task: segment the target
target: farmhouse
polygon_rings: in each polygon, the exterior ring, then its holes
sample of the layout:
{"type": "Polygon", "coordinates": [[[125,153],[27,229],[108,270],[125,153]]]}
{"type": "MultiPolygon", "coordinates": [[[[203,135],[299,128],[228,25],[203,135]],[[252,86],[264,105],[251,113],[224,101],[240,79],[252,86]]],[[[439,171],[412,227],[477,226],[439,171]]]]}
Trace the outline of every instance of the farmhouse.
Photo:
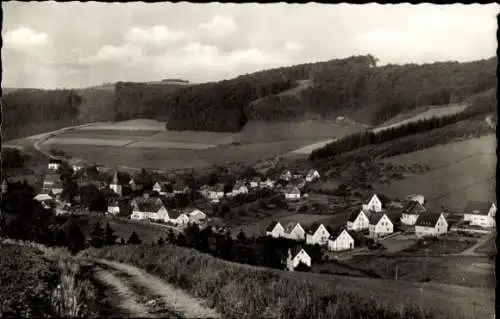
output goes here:
{"type": "Polygon", "coordinates": [[[415,225],[416,221],[420,214],[426,213],[426,209],[425,208],[419,201],[418,201],[411,200],[407,201],[403,207],[402,212],[401,222],[406,225],[412,226],[415,225]]]}
{"type": "Polygon", "coordinates": [[[415,201],[423,205],[425,204],[425,197],[423,195],[417,194],[412,194],[407,196],[407,200],[414,201],[415,201]]]}
{"type": "Polygon", "coordinates": [[[236,182],[232,189],[233,190],[229,193],[227,194],[230,196],[236,196],[240,194],[247,194],[249,191],[246,185],[242,182],[236,182]]]}
{"type": "Polygon", "coordinates": [[[496,223],[495,222],[496,209],[497,210],[495,203],[482,202],[476,201],[470,201],[464,210],[464,221],[469,221],[470,225],[481,226],[479,227],[490,228],[495,227],[496,223]]]}
{"type": "Polygon", "coordinates": [[[282,180],[289,181],[292,177],[291,171],[287,170],[285,171],[280,175],[280,179],[282,180]]]}
{"type": "Polygon", "coordinates": [[[363,204],[363,210],[365,210],[377,212],[381,212],[382,210],[382,203],[378,196],[375,194],[374,194],[366,205],[363,204]]]}
{"type": "Polygon", "coordinates": [[[448,224],[443,214],[441,213],[435,213],[427,212],[419,215],[419,216],[415,224],[415,233],[418,238],[425,237],[429,237],[427,236],[437,237],[443,234],[446,234],[448,230],[448,224]]]}
{"type": "Polygon", "coordinates": [[[188,215],[179,210],[174,210],[169,213],[168,214],[168,220],[164,220],[179,226],[187,225],[189,222],[190,221],[188,215]]]}
{"type": "Polygon", "coordinates": [[[317,170],[309,170],[305,178],[307,182],[311,182],[316,179],[320,178],[320,176],[317,170]]]}
{"type": "Polygon", "coordinates": [[[284,237],[289,239],[296,240],[304,240],[305,238],[305,231],[301,225],[297,222],[295,223],[293,222],[288,224],[285,228],[284,237]]]}
{"type": "Polygon", "coordinates": [[[119,202],[117,199],[110,198],[108,199],[107,200],[107,212],[112,215],[117,215],[120,213],[120,209],[119,202]]]}
{"type": "Polygon", "coordinates": [[[349,216],[347,223],[347,229],[351,231],[359,231],[367,229],[369,229],[369,220],[370,212],[362,210],[358,213],[354,213],[349,216]]]}
{"type": "Polygon", "coordinates": [[[283,226],[277,221],[273,221],[266,229],[266,236],[271,236],[275,238],[284,237],[285,237],[285,230],[283,226]]]}
{"type": "Polygon", "coordinates": [[[221,199],[220,198],[224,197],[224,185],[219,183],[213,186],[204,186],[200,191],[202,195],[213,202],[217,202],[221,199]]]}
{"type": "Polygon", "coordinates": [[[340,251],[352,249],[354,248],[354,240],[353,238],[346,229],[342,229],[331,235],[327,242],[328,249],[331,251],[340,251]]]}
{"type": "Polygon", "coordinates": [[[262,181],[263,180],[259,177],[253,177],[251,181],[250,182],[250,186],[251,188],[255,188],[259,187],[259,186],[262,181]]]}
{"type": "Polygon", "coordinates": [[[275,181],[272,180],[268,178],[266,180],[260,183],[260,187],[263,188],[273,188],[275,184],[275,181]]]}
{"type": "Polygon", "coordinates": [[[318,224],[320,225],[314,225],[308,228],[306,235],[306,243],[312,245],[326,245],[328,242],[329,237],[330,239],[331,234],[323,224],[318,224]]]}
{"type": "Polygon", "coordinates": [[[293,200],[296,199],[300,199],[301,193],[298,187],[292,185],[287,187],[283,190],[284,196],[285,194],[285,199],[293,200]]]}
{"type": "Polygon", "coordinates": [[[122,195],[122,188],[121,183],[120,185],[118,178],[116,170],[113,176],[112,181],[109,186],[110,189],[114,191],[114,192],[120,196],[122,195]]]}
{"type": "Polygon", "coordinates": [[[393,223],[386,214],[382,212],[374,213],[369,217],[369,234],[370,238],[378,238],[386,236],[393,233],[393,223]]]}
{"type": "Polygon", "coordinates": [[[188,215],[190,222],[196,223],[200,223],[207,218],[206,214],[202,212],[202,211],[198,209],[193,209],[188,215]]]}
{"type": "Polygon", "coordinates": [[[169,219],[169,215],[167,209],[163,205],[159,205],[150,201],[142,201],[137,203],[137,208],[133,207],[133,212],[130,219],[141,220],[148,219],[168,221],[169,219]]]}
{"type": "Polygon", "coordinates": [[[61,165],[62,163],[62,161],[58,159],[50,159],[48,165],[48,169],[52,171],[57,171],[61,165]]]}
{"type": "Polygon", "coordinates": [[[311,258],[304,249],[300,246],[294,246],[288,250],[288,254],[286,262],[286,269],[290,271],[294,271],[301,263],[308,267],[311,267],[311,258]]]}

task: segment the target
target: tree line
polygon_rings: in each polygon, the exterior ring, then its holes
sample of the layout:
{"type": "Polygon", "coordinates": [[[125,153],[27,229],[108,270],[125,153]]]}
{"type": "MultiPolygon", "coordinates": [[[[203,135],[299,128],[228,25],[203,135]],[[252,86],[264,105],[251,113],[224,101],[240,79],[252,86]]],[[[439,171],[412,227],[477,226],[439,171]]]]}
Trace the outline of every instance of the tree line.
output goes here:
{"type": "Polygon", "coordinates": [[[309,160],[313,161],[326,158],[330,158],[336,155],[351,151],[372,144],[379,144],[415,134],[433,130],[439,128],[481,115],[496,112],[496,106],[495,91],[487,95],[480,96],[473,100],[471,104],[462,112],[442,117],[433,117],[428,119],[424,119],[406,124],[401,125],[376,132],[363,132],[350,135],[336,141],[328,144],[321,148],[315,150],[309,155],[309,160]]]}

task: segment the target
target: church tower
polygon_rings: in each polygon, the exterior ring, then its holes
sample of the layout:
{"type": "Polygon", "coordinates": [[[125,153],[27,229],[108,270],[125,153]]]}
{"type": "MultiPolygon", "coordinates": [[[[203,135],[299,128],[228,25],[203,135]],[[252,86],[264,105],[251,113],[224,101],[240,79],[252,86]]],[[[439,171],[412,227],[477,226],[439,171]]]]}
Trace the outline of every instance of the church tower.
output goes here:
{"type": "Polygon", "coordinates": [[[117,194],[120,196],[122,196],[122,187],[119,183],[117,175],[117,171],[115,171],[112,181],[109,187],[117,194]]]}

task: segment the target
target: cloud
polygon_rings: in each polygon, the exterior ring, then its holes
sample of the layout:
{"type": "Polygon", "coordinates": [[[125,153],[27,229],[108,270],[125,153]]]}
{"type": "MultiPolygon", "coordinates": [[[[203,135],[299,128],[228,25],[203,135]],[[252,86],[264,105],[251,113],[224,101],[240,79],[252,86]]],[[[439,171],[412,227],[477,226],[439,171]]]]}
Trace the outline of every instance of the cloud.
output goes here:
{"type": "Polygon", "coordinates": [[[161,25],[156,25],[149,28],[144,28],[134,27],[129,29],[125,36],[125,41],[129,43],[133,43],[143,45],[164,46],[170,43],[177,42],[185,37],[185,33],[180,30],[173,30],[165,26],[161,25]]]}
{"type": "Polygon", "coordinates": [[[215,15],[209,22],[201,24],[198,28],[204,31],[208,36],[215,37],[226,37],[234,33],[238,29],[237,25],[232,17],[228,16],[215,15]]]}
{"type": "Polygon", "coordinates": [[[20,28],[13,31],[6,32],[3,38],[4,43],[5,47],[15,49],[20,49],[32,46],[37,46],[46,44],[48,41],[48,35],[45,33],[38,33],[30,29],[26,28],[20,28]]]}
{"type": "Polygon", "coordinates": [[[135,63],[140,62],[143,56],[143,51],[141,47],[136,45],[129,44],[125,44],[121,46],[107,45],[102,46],[95,54],[87,58],[81,59],[81,62],[86,64],[97,63],[112,63],[116,64],[121,63],[135,63]]]}
{"type": "Polygon", "coordinates": [[[303,46],[303,45],[297,42],[291,41],[287,41],[285,44],[285,50],[293,52],[302,51],[304,47],[303,46]]]}

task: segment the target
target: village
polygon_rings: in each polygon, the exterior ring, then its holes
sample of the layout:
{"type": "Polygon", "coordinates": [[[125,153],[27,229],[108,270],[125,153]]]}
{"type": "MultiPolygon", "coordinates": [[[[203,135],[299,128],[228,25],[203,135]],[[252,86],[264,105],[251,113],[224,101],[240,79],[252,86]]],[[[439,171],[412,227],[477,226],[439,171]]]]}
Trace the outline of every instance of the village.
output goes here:
{"type": "MultiPolygon", "coordinates": [[[[70,172],[80,189],[85,186],[94,185],[103,196],[106,210],[102,214],[111,217],[119,216],[133,222],[152,223],[181,231],[190,225],[196,224],[201,228],[211,227],[215,232],[230,232],[227,227],[214,223],[209,208],[229,199],[245,196],[259,190],[267,190],[281,195],[284,201],[294,203],[309,196],[304,192],[305,186],[320,180],[321,176],[317,170],[312,169],[303,174],[294,174],[286,169],[279,176],[255,177],[248,179],[236,180],[230,188],[222,183],[211,185],[202,185],[196,192],[202,200],[194,201],[201,206],[189,205],[180,205],[174,199],[180,196],[193,196],[188,184],[181,180],[171,180],[159,176],[148,181],[132,177],[124,180],[116,169],[108,169],[107,174],[97,174],[104,169],[95,165],[90,167],[79,161],[65,161],[50,159],[40,192],[35,198],[47,209],[54,209],[56,215],[92,213],[92,204],[85,205],[79,193],[71,200],[63,199],[63,184],[62,175],[70,172]],[[96,174],[91,174],[92,168],[96,174]]],[[[278,219],[270,223],[263,235],[273,238],[280,238],[295,241],[296,245],[289,249],[285,264],[286,269],[293,271],[303,266],[310,268],[314,262],[307,250],[306,246],[320,246],[325,255],[339,258],[347,252],[351,255],[381,246],[381,244],[399,236],[418,239],[433,238],[438,239],[452,232],[456,234],[470,233],[475,234],[484,234],[493,233],[495,229],[496,204],[492,202],[482,202],[470,201],[463,212],[436,211],[428,209],[423,195],[409,194],[404,201],[391,201],[384,196],[373,194],[357,210],[350,214],[342,227],[331,227],[318,222],[303,226],[299,221],[282,223],[278,219]]],[[[8,182],[4,177],[2,184],[2,193],[7,192],[8,182]]]]}

